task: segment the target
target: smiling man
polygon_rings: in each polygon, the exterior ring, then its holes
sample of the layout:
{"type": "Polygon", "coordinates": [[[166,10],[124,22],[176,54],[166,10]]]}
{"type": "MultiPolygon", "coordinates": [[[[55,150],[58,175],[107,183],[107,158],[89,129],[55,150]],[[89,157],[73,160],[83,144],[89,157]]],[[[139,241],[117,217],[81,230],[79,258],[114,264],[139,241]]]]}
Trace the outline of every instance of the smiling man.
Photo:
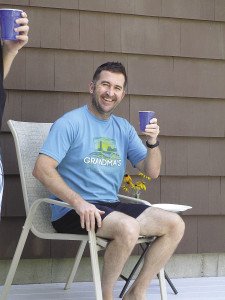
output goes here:
{"type": "Polygon", "coordinates": [[[125,68],[120,62],[108,62],[98,67],[89,88],[91,99],[90,104],[67,113],[54,123],[41,150],[35,166],[33,174],[49,189],[53,198],[70,204],[74,209],[63,208],[56,205],[52,206],[52,223],[57,232],[83,234],[90,230],[95,230],[97,235],[111,240],[105,252],[102,279],[103,300],[113,300],[113,287],[134,247],[139,235],[154,236],[158,237],[146,255],[143,267],[137,278],[123,298],[131,300],[146,300],[146,291],[152,279],[166,263],[174,252],[184,233],[184,224],[181,218],[176,214],[141,204],[129,204],[121,203],[117,196],[126,168],[127,159],[138,169],[153,178],[157,178],[160,172],[161,158],[158,141],[159,127],[155,118],[146,126],[145,133],[147,140],[147,148],[142,142],[132,125],[125,119],[112,114],[114,110],[124,98],[127,79],[125,68]]]}

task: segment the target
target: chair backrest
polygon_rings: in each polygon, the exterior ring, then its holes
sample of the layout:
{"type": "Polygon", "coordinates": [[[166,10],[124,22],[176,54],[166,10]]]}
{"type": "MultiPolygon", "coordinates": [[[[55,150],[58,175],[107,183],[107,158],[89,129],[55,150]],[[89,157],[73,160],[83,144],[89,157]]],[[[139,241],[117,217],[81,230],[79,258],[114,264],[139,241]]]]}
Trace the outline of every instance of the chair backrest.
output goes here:
{"type": "MultiPolygon", "coordinates": [[[[15,144],[18,163],[21,181],[26,214],[28,214],[30,207],[34,201],[38,199],[43,198],[49,197],[49,193],[45,187],[32,175],[33,168],[41,147],[44,141],[47,136],[50,129],[52,123],[40,123],[24,122],[9,120],[8,123],[10,129],[13,135],[15,144]]],[[[50,212],[50,208],[48,208],[48,212],[46,212],[49,216],[50,212]]]]}

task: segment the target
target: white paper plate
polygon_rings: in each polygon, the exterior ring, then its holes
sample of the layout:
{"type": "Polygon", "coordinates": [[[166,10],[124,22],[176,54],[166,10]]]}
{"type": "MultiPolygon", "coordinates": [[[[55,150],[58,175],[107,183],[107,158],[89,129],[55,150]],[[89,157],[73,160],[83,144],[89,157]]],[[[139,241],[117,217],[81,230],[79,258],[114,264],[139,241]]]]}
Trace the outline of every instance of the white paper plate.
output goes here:
{"type": "Polygon", "coordinates": [[[192,208],[193,207],[185,205],[173,204],[159,203],[157,204],[152,204],[152,207],[156,207],[159,208],[173,212],[182,212],[192,208]]]}

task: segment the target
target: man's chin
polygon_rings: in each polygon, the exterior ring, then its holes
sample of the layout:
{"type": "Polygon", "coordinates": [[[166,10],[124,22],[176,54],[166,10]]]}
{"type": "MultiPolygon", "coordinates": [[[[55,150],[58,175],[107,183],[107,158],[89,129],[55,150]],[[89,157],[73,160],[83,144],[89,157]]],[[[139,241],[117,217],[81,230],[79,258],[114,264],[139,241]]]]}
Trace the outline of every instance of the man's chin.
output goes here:
{"type": "Polygon", "coordinates": [[[98,107],[98,109],[99,113],[106,114],[110,114],[114,111],[114,107],[100,106],[102,107],[98,107]]]}

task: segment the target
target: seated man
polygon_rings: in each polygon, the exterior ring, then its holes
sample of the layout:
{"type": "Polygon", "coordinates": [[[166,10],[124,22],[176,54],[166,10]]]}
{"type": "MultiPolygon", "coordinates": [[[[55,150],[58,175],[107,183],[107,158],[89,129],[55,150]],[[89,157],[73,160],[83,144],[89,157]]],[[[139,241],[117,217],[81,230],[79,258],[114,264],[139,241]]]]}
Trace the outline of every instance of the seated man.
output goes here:
{"type": "Polygon", "coordinates": [[[89,88],[91,99],[90,104],[67,113],[54,123],[37,159],[33,174],[37,178],[49,189],[55,199],[66,202],[73,206],[74,210],[57,206],[52,206],[52,224],[58,232],[82,234],[95,228],[97,236],[107,238],[111,240],[105,252],[102,279],[103,300],[113,300],[113,287],[136,243],[139,235],[154,236],[159,236],[145,257],[143,268],[134,283],[125,295],[124,299],[133,299],[142,300],[146,299],[146,291],[152,279],[167,262],[176,248],[184,233],[184,224],[181,218],[176,214],[141,204],[129,204],[121,203],[118,199],[117,194],[121,185],[126,166],[126,160],[129,159],[133,166],[153,178],[157,178],[160,172],[161,156],[157,140],[159,129],[156,118],[152,119],[150,124],[146,126],[145,132],[147,139],[146,148],[129,122],[112,114],[114,110],[124,97],[127,78],[124,66],[117,62],[108,62],[98,67],[89,88]]]}

